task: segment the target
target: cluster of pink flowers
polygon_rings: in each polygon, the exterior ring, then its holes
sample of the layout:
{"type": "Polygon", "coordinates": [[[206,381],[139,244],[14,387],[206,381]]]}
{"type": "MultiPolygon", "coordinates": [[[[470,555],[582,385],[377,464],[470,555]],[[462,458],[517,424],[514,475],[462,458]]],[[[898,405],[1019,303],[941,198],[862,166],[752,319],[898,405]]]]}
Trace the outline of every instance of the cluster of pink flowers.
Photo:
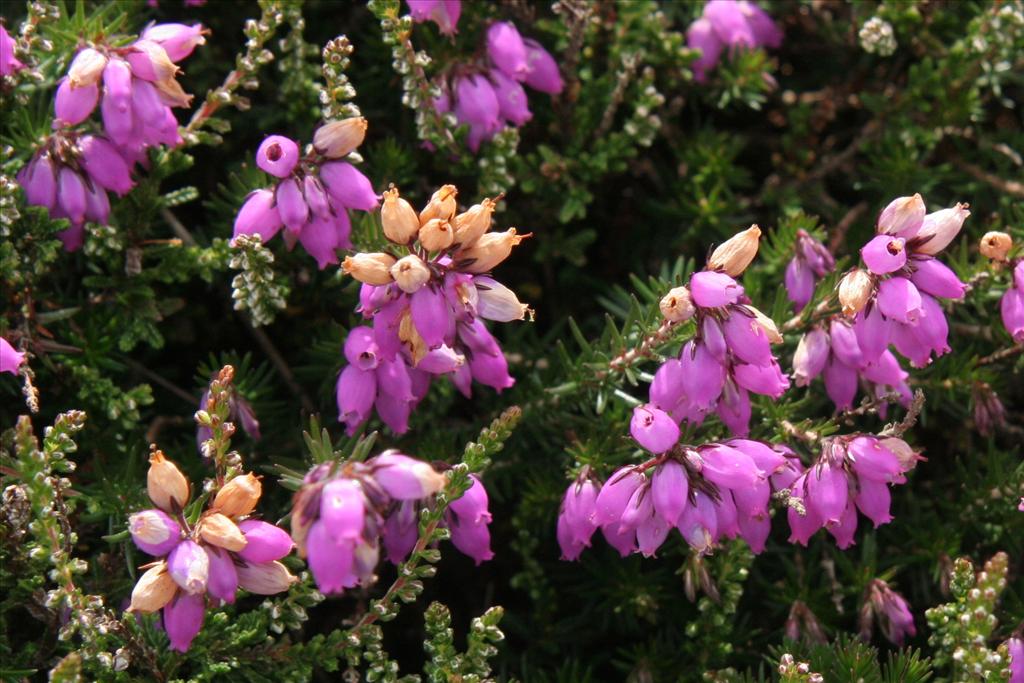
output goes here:
{"type": "MultiPolygon", "coordinates": [[[[757,554],[764,549],[770,526],[768,506],[772,493],[787,488],[802,472],[802,465],[787,447],[743,439],[694,447],[674,444],[670,452],[643,465],[619,468],[601,487],[593,480],[587,468],[565,493],[558,518],[557,536],[565,560],[577,560],[598,527],[606,539],[623,556],[636,552],[652,557],[674,527],[678,529],[686,542],[697,551],[708,554],[721,539],[742,537],[757,554]]],[[[634,436],[646,445],[651,437],[639,429],[634,415],[634,436]]]]}
{"type": "Polygon", "coordinates": [[[1002,320],[1006,329],[1015,341],[1019,343],[1024,342],[1024,259],[1020,259],[1013,268],[1013,285],[1003,294],[1000,305],[1002,320]]]}
{"type": "Polygon", "coordinates": [[[905,473],[913,468],[920,457],[904,440],[893,437],[880,438],[868,435],[850,435],[826,440],[817,461],[790,484],[790,505],[787,512],[791,533],[790,540],[806,546],[810,537],[823,526],[834,536],[839,547],[844,549],[854,544],[858,510],[872,521],[875,528],[891,521],[889,485],[906,483],[905,473]]]}
{"type": "MultiPolygon", "coordinates": [[[[326,594],[341,593],[345,589],[374,584],[382,545],[390,561],[397,565],[408,557],[418,539],[418,511],[432,504],[434,495],[444,488],[446,477],[428,464],[391,450],[362,462],[318,465],[307,474],[303,485],[295,495],[291,518],[292,537],[301,556],[307,557],[310,569],[320,590],[326,594]]],[[[479,562],[492,558],[490,546],[488,499],[482,484],[474,475],[471,488],[448,506],[446,521],[455,547],[479,562]]]]}
{"type": "Polygon", "coordinates": [[[24,64],[14,56],[15,48],[15,41],[11,38],[3,24],[0,24],[0,76],[9,76],[13,74],[17,71],[24,68],[24,64]]]}
{"type": "Polygon", "coordinates": [[[462,0],[406,0],[413,20],[419,23],[430,20],[436,23],[441,33],[450,36],[457,33],[457,25],[462,9],[462,0]]]}
{"type": "Polygon", "coordinates": [[[315,132],[312,151],[303,156],[296,141],[280,135],[269,136],[261,143],[256,155],[256,166],[278,180],[272,188],[259,189],[249,195],[237,215],[234,226],[234,237],[243,234],[259,234],[265,244],[285,226],[284,239],[289,248],[293,248],[297,240],[317,262],[320,269],[338,262],[337,249],[352,249],[350,237],[351,225],[348,210],[372,211],[379,205],[379,197],[367,177],[349,162],[339,160],[353,152],[363,141],[368,124],[364,118],[356,117],[327,123],[315,132]]]}
{"type": "Polygon", "coordinates": [[[715,412],[734,435],[744,436],[748,433],[751,410],[749,392],[778,398],[789,388],[789,382],[771,349],[771,344],[781,342],[782,338],[773,322],[753,306],[736,279],[756,256],[761,230],[753,226],[719,246],[712,254],[705,269],[692,275],[687,287],[675,287],[661,302],[661,309],[668,321],[679,322],[694,319],[696,326],[696,337],[684,345],[678,359],[669,359],[659,368],[650,387],[650,408],[666,414],[677,424],[684,420],[692,424],[700,424],[708,413],[715,412]]]}
{"type": "Polygon", "coordinates": [[[784,283],[789,300],[793,303],[795,312],[800,312],[812,298],[817,280],[822,278],[834,269],[835,263],[834,257],[822,243],[804,230],[800,229],[797,233],[794,256],[787,265],[784,276],[784,283]]]}
{"type": "Polygon", "coordinates": [[[969,213],[964,205],[927,213],[921,195],[894,199],[879,216],[876,236],[862,248],[861,253],[866,269],[856,268],[845,275],[839,286],[839,298],[845,317],[827,321],[827,333],[820,327],[812,328],[801,341],[794,359],[795,375],[799,384],[805,385],[823,373],[828,394],[839,409],[850,409],[862,379],[875,397],[880,399],[892,392],[899,394],[901,402],[908,405],[911,395],[906,383],[907,375],[888,348],[890,344],[915,367],[923,367],[948,351],[948,324],[938,298],[961,299],[966,287],[952,271],[935,257],[959,232],[969,213]]]}
{"type": "Polygon", "coordinates": [[[487,275],[525,237],[512,228],[504,232],[489,232],[496,201],[487,199],[457,214],[456,188],[449,184],[437,191],[419,214],[394,188],[385,192],[381,215],[384,234],[392,244],[391,252],[361,253],[345,258],[341,268],[362,283],[359,312],[373,325],[350,330],[344,349],[348,364],[341,373],[336,387],[340,421],[345,422],[351,435],[368,418],[375,407],[380,418],[396,433],[405,433],[412,408],[424,397],[434,376],[448,376],[460,391],[469,398],[473,380],[500,391],[515,384],[500,346],[482,320],[505,322],[523,319],[530,311],[508,288],[487,275]]]}
{"type": "Polygon", "coordinates": [[[687,38],[689,47],[701,50],[701,56],[691,65],[697,82],[705,82],[710,71],[714,69],[726,49],[766,47],[778,48],[782,41],[782,32],[766,12],[750,0],[710,0],[705,6],[701,17],[688,27],[687,38]]]}
{"type": "Polygon", "coordinates": [[[25,353],[17,351],[6,339],[0,337],[0,372],[6,372],[17,376],[20,365],[25,362],[25,353]]]}
{"type": "Polygon", "coordinates": [[[442,96],[434,102],[437,110],[444,113],[453,111],[458,122],[469,126],[468,144],[473,152],[477,151],[481,142],[489,140],[502,129],[504,123],[520,127],[532,118],[523,84],[544,93],[555,95],[562,91],[563,83],[557,64],[551,55],[536,41],[522,36],[511,22],[497,22],[488,27],[486,58],[480,65],[458,65],[451,77],[442,81],[442,96]]]}
{"type": "Polygon", "coordinates": [[[233,603],[239,588],[261,596],[284,592],[297,580],[279,560],[289,554],[293,545],[287,532],[274,525],[254,518],[253,512],[262,492],[259,480],[252,474],[237,475],[217,491],[207,509],[192,526],[183,513],[191,495],[189,483],[179,469],[156,450],[151,457],[147,481],[148,495],[156,507],[129,516],[129,531],[136,546],[145,553],[161,559],[147,566],[132,592],[130,611],[144,613],[162,610],[164,627],[173,650],[186,651],[201,628],[208,598],[220,604],[233,603]]]}
{"type": "Polygon", "coordinates": [[[192,99],[175,80],[179,70],[175,63],[189,56],[197,45],[205,43],[204,30],[200,25],[160,24],[147,28],[138,40],[122,48],[97,43],[81,49],[73,59],[67,76],[61,80],[55,99],[55,132],[41,145],[28,165],[17,174],[28,204],[45,207],[53,218],[67,218],[71,225],[59,235],[68,251],[75,251],[82,245],[86,220],[105,225],[109,221],[110,205],[107,190],[123,196],[134,186],[130,175],[134,164],[147,164],[146,149],[159,145],[176,146],[182,142],[172,107],[187,107],[192,99]],[[70,128],[88,119],[99,103],[105,133],[81,133],[70,128]]]}

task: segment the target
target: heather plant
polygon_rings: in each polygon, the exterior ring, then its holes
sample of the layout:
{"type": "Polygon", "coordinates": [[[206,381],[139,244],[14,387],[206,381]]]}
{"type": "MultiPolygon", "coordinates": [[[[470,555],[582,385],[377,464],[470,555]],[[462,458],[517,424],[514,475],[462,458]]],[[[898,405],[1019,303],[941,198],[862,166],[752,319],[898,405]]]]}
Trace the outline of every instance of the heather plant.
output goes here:
{"type": "Polygon", "coordinates": [[[1024,183],[1024,4],[1019,0],[843,3],[788,0],[477,2],[468,0],[60,2],[6,3],[0,24],[0,273],[4,304],[0,317],[0,675],[4,680],[477,681],[1024,681],[1024,183]]]}

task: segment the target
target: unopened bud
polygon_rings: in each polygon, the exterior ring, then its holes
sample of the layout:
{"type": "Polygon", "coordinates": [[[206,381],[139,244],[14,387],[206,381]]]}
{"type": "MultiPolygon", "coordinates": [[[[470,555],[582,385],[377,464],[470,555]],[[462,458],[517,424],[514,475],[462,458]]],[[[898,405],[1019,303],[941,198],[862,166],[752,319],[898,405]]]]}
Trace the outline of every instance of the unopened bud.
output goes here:
{"type": "Polygon", "coordinates": [[[454,216],[457,209],[456,198],[458,192],[456,186],[448,184],[443,186],[437,191],[432,196],[428,203],[420,213],[419,220],[421,226],[433,219],[438,218],[449,220],[454,216]]]}
{"type": "Polygon", "coordinates": [[[956,236],[962,228],[963,223],[970,214],[966,204],[957,203],[954,207],[933,212],[925,216],[921,228],[915,237],[914,252],[931,255],[935,255],[947,246],[956,236]]]}
{"type": "Polygon", "coordinates": [[[162,561],[148,570],[138,580],[132,592],[130,605],[128,611],[132,612],[149,613],[157,611],[164,607],[174,596],[177,590],[177,585],[167,571],[166,561],[162,561]]]}
{"type": "Polygon", "coordinates": [[[838,288],[838,297],[844,314],[851,318],[864,309],[870,298],[874,284],[873,278],[867,271],[860,269],[852,269],[840,282],[838,288]]]}
{"type": "Polygon", "coordinates": [[[456,216],[453,221],[455,233],[455,242],[467,247],[489,231],[492,221],[492,215],[497,204],[496,200],[485,198],[480,204],[476,204],[466,211],[456,216]]]}
{"type": "Polygon", "coordinates": [[[147,475],[147,491],[150,498],[158,507],[167,512],[174,514],[180,512],[188,501],[190,488],[187,480],[175,464],[166,459],[161,450],[153,450],[149,458],[150,465],[147,475]]]}
{"type": "Polygon", "coordinates": [[[435,252],[444,250],[451,246],[454,242],[454,235],[451,224],[445,219],[435,218],[426,222],[419,230],[418,237],[420,243],[428,252],[435,252]]]}
{"type": "Polygon", "coordinates": [[[465,248],[461,249],[456,257],[456,266],[462,270],[472,273],[482,273],[490,270],[503,261],[510,255],[512,248],[533,234],[518,235],[515,228],[511,228],[505,232],[485,234],[472,244],[465,248]]]}
{"type": "Polygon", "coordinates": [[[679,286],[670,290],[661,300],[659,304],[660,309],[664,317],[668,320],[674,322],[682,322],[688,320],[694,315],[696,308],[693,302],[689,289],[684,286],[679,286]]]}
{"type": "Polygon", "coordinates": [[[428,267],[418,255],[410,254],[398,260],[390,269],[391,275],[400,289],[405,292],[411,294],[417,291],[430,280],[431,273],[428,267]]]}
{"type": "Polygon", "coordinates": [[[262,493],[262,486],[258,478],[250,472],[232,479],[219,490],[214,499],[212,509],[228,517],[234,518],[249,514],[255,507],[262,493]]]}
{"type": "Polygon", "coordinates": [[[78,52],[71,64],[68,73],[68,80],[72,88],[88,87],[98,82],[108,61],[107,57],[96,50],[91,48],[87,48],[78,52]]]}
{"type": "Polygon", "coordinates": [[[767,316],[757,308],[748,304],[745,308],[754,315],[756,322],[765,332],[770,343],[783,343],[783,338],[773,320],[767,316]]]}
{"type": "Polygon", "coordinates": [[[313,144],[317,152],[329,158],[342,158],[354,151],[364,140],[368,126],[367,120],[362,117],[355,117],[326,123],[315,131],[313,144]]]}
{"type": "Polygon", "coordinates": [[[208,514],[200,520],[199,529],[200,537],[206,542],[233,552],[237,552],[245,548],[248,542],[236,523],[223,514],[217,512],[208,514]]]}
{"type": "Polygon", "coordinates": [[[393,188],[383,192],[384,201],[381,210],[381,217],[384,234],[390,241],[404,245],[413,240],[418,233],[420,225],[419,218],[415,210],[409,202],[401,198],[397,189],[393,188]]]}
{"type": "Polygon", "coordinates": [[[912,196],[900,197],[889,203],[879,216],[876,229],[878,234],[885,234],[909,238],[914,236],[921,226],[925,216],[926,209],[923,199],[920,194],[916,193],[912,196]]]}
{"type": "Polygon", "coordinates": [[[393,281],[390,269],[397,261],[394,257],[385,253],[377,252],[375,253],[359,253],[345,258],[342,264],[342,270],[359,281],[371,285],[385,285],[393,281]]]}
{"type": "Polygon", "coordinates": [[[982,255],[990,259],[998,261],[1004,261],[1013,245],[1012,239],[1010,235],[1006,233],[998,231],[988,231],[982,238],[979,245],[980,251],[982,255]]]}
{"type": "Polygon", "coordinates": [[[236,567],[239,585],[242,589],[258,595],[274,595],[288,590],[290,586],[298,581],[297,577],[293,576],[281,562],[274,561],[259,563],[250,563],[246,562],[236,567]]]}
{"type": "Polygon", "coordinates": [[[720,270],[733,277],[741,275],[757,254],[761,232],[760,228],[753,224],[750,228],[735,235],[715,249],[708,261],[708,270],[720,270]]]}

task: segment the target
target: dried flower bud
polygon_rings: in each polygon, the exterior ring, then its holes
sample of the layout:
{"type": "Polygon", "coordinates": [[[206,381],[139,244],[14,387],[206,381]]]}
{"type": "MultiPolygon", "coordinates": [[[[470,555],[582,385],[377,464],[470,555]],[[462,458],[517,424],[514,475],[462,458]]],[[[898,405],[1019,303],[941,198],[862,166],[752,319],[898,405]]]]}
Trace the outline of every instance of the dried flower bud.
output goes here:
{"type": "Polygon", "coordinates": [[[431,252],[441,251],[451,246],[454,241],[454,234],[451,224],[445,219],[435,218],[426,222],[420,229],[418,234],[418,238],[422,246],[426,249],[431,252]]]}
{"type": "Polygon", "coordinates": [[[662,298],[659,304],[660,309],[664,317],[668,320],[674,322],[682,322],[688,320],[694,315],[696,308],[693,302],[689,289],[683,286],[679,286],[672,289],[662,298]]]}
{"type": "Polygon", "coordinates": [[[508,257],[513,247],[533,234],[518,235],[515,228],[511,228],[505,232],[485,234],[474,243],[460,250],[456,258],[457,265],[463,270],[473,273],[481,273],[489,271],[508,257]]]}
{"type": "Polygon", "coordinates": [[[485,198],[482,202],[473,206],[466,211],[456,216],[453,221],[455,233],[455,242],[467,247],[489,231],[492,221],[492,216],[498,201],[485,198]]]}
{"type": "Polygon", "coordinates": [[[384,234],[391,241],[402,245],[407,244],[414,239],[418,232],[420,225],[419,218],[415,210],[409,202],[399,196],[398,188],[392,188],[383,193],[384,200],[381,210],[381,217],[384,234]]]}
{"type": "Polygon", "coordinates": [[[384,285],[392,282],[392,276],[390,270],[397,260],[389,254],[377,252],[378,253],[360,253],[345,258],[342,264],[343,271],[361,282],[371,285],[384,285]]]}
{"type": "Polygon", "coordinates": [[[362,117],[356,117],[326,123],[315,131],[313,144],[317,152],[329,158],[343,158],[359,147],[365,137],[368,126],[367,120],[362,117]]]}
{"type": "Polygon", "coordinates": [[[185,92],[181,85],[173,78],[166,79],[153,82],[153,84],[159,92],[163,101],[170,106],[184,108],[190,107],[193,96],[185,92]]]}
{"type": "Polygon", "coordinates": [[[162,561],[148,570],[138,580],[132,592],[130,605],[128,611],[132,612],[149,613],[162,609],[174,596],[178,587],[167,571],[167,565],[166,561],[162,561]]]}
{"type": "Polygon", "coordinates": [[[708,261],[708,269],[715,270],[721,270],[731,276],[736,277],[743,273],[757,254],[761,232],[760,228],[753,224],[750,228],[735,235],[715,249],[708,261]]]}
{"type": "Polygon", "coordinates": [[[173,514],[179,512],[188,501],[190,488],[187,480],[176,465],[166,459],[162,452],[154,449],[149,459],[150,465],[147,476],[147,491],[150,498],[158,507],[173,514]]]}
{"type": "Polygon", "coordinates": [[[967,204],[958,203],[953,207],[933,212],[925,216],[921,227],[915,237],[916,244],[914,251],[930,255],[935,255],[947,246],[961,230],[963,223],[970,214],[967,204]]]}
{"type": "Polygon", "coordinates": [[[211,509],[231,518],[242,516],[250,513],[255,507],[262,493],[262,487],[258,478],[250,472],[232,479],[219,490],[214,499],[211,509]]]}
{"type": "Polygon", "coordinates": [[[162,81],[173,80],[180,70],[170,59],[165,49],[158,43],[151,40],[139,39],[129,47],[131,51],[126,54],[126,59],[130,65],[134,76],[158,84],[162,81]]]}
{"type": "Polygon", "coordinates": [[[87,87],[98,82],[108,61],[106,56],[92,48],[87,48],[78,52],[71,64],[68,73],[68,78],[71,88],[87,87]]]}
{"type": "Polygon", "coordinates": [[[297,577],[293,576],[283,564],[277,561],[262,563],[243,563],[237,567],[238,581],[241,588],[255,594],[262,595],[274,595],[288,590],[290,586],[298,581],[297,577]]]}
{"type": "Polygon", "coordinates": [[[410,254],[398,260],[390,269],[391,275],[400,289],[405,292],[411,294],[418,290],[429,281],[431,274],[430,270],[420,257],[414,254],[410,254]]]}
{"type": "Polygon", "coordinates": [[[895,437],[888,437],[879,440],[879,445],[893,453],[899,462],[900,470],[904,472],[911,470],[916,466],[917,461],[922,459],[920,455],[908,444],[903,439],[895,437]]]}
{"type": "Polygon", "coordinates": [[[203,517],[199,525],[199,532],[201,539],[212,545],[220,547],[230,551],[237,552],[245,548],[247,544],[246,538],[234,521],[221,513],[214,512],[203,517]]]}
{"type": "Polygon", "coordinates": [[[456,199],[457,193],[457,188],[453,185],[444,185],[439,190],[434,193],[429,201],[420,214],[419,221],[421,226],[433,219],[438,218],[449,220],[454,216],[457,209],[456,199]]]}
{"type": "Polygon", "coordinates": [[[982,255],[990,259],[998,261],[1004,261],[1013,245],[1011,236],[1005,232],[995,231],[988,231],[982,238],[979,245],[980,251],[982,255]]]}
{"type": "Polygon", "coordinates": [[[867,271],[860,269],[852,269],[840,282],[838,288],[838,296],[844,314],[850,317],[863,310],[870,298],[874,284],[873,279],[867,271]]]}
{"type": "Polygon", "coordinates": [[[757,323],[765,332],[770,343],[783,343],[783,338],[776,325],[772,319],[767,316],[753,305],[748,305],[744,307],[753,314],[757,323]]]}

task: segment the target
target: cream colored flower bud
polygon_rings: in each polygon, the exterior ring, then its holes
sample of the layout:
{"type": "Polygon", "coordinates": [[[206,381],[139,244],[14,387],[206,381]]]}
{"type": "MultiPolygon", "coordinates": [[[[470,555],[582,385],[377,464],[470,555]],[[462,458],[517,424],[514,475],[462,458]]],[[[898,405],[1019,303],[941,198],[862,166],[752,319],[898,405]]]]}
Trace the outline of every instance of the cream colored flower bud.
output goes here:
{"type": "Polygon", "coordinates": [[[850,317],[864,309],[871,296],[875,281],[867,271],[860,269],[852,269],[840,282],[838,288],[838,297],[844,314],[850,317]]]}
{"type": "Polygon", "coordinates": [[[361,145],[364,140],[368,126],[367,120],[362,117],[355,117],[346,119],[328,122],[315,131],[313,144],[317,152],[329,158],[340,158],[345,157],[361,145]]]}
{"type": "Polygon", "coordinates": [[[68,73],[68,78],[71,88],[87,87],[98,82],[108,61],[106,56],[92,48],[87,48],[78,52],[71,64],[68,73]]]}
{"type": "Polygon", "coordinates": [[[926,215],[920,229],[915,236],[914,241],[918,242],[914,250],[918,253],[934,255],[949,245],[960,231],[964,222],[970,215],[967,204],[958,203],[953,207],[933,212],[926,215]]]}
{"type": "Polygon", "coordinates": [[[274,595],[288,590],[292,584],[297,582],[298,578],[291,574],[283,564],[277,561],[252,564],[246,562],[236,567],[239,585],[242,589],[258,595],[274,595]]]}
{"type": "Polygon", "coordinates": [[[1010,235],[1006,233],[997,231],[989,231],[982,238],[979,245],[980,251],[983,256],[996,261],[1004,261],[1013,245],[1012,239],[1010,235]]]}
{"type": "Polygon", "coordinates": [[[201,520],[199,526],[200,537],[209,544],[234,552],[242,550],[247,544],[245,536],[234,522],[222,513],[215,512],[206,515],[201,520]]]}
{"type": "Polygon", "coordinates": [[[412,241],[417,235],[420,225],[419,218],[415,210],[409,202],[399,196],[398,188],[392,188],[383,193],[384,200],[381,210],[381,217],[384,234],[390,241],[404,245],[412,241]]]}
{"type": "Polygon", "coordinates": [[[902,439],[895,437],[888,437],[880,440],[880,445],[895,454],[903,472],[913,469],[916,465],[917,461],[922,459],[920,455],[908,444],[902,439]]]}
{"type": "Polygon", "coordinates": [[[659,303],[660,310],[666,319],[673,322],[682,322],[691,318],[694,314],[696,310],[689,289],[683,286],[679,286],[672,289],[663,297],[659,303]]]}
{"type": "Polygon", "coordinates": [[[373,285],[382,285],[389,284],[392,280],[390,269],[397,260],[389,254],[377,252],[378,253],[360,253],[345,258],[342,264],[342,270],[362,283],[373,285]]]}
{"type": "Polygon", "coordinates": [[[744,307],[754,315],[756,321],[765,332],[770,343],[783,343],[783,338],[776,325],[772,319],[767,316],[753,305],[748,305],[744,307]]]}
{"type": "Polygon", "coordinates": [[[448,220],[439,218],[434,218],[424,224],[420,229],[418,235],[418,239],[422,246],[430,252],[435,252],[444,250],[451,246],[454,242],[454,233],[451,225],[448,220]]]}
{"type": "Polygon", "coordinates": [[[411,294],[417,291],[430,280],[431,271],[419,256],[411,254],[400,259],[391,267],[390,272],[399,288],[405,292],[411,294]]]}
{"type": "Polygon", "coordinates": [[[513,247],[518,245],[522,241],[533,234],[518,235],[515,228],[511,228],[505,232],[485,234],[472,244],[460,250],[455,259],[456,266],[461,270],[472,273],[482,273],[491,270],[509,256],[513,247]]]}
{"type": "Polygon", "coordinates": [[[188,502],[190,493],[189,482],[177,467],[165,457],[161,451],[153,450],[149,459],[150,465],[147,475],[147,491],[150,498],[157,506],[167,512],[174,514],[181,511],[188,502]]]}
{"type": "Polygon", "coordinates": [[[446,220],[450,220],[454,216],[457,209],[456,199],[458,191],[454,185],[444,185],[439,190],[434,193],[429,201],[420,214],[419,219],[420,225],[422,226],[432,219],[439,218],[446,220]]]}
{"type": "Polygon", "coordinates": [[[177,585],[168,572],[166,561],[162,561],[146,571],[139,579],[132,592],[130,605],[128,611],[132,612],[149,613],[158,611],[172,600],[177,590],[177,585]]]}
{"type": "Polygon", "coordinates": [[[741,275],[757,254],[761,232],[760,228],[753,224],[750,228],[735,235],[715,249],[708,261],[708,269],[721,270],[733,277],[741,275]]]}
{"type": "Polygon", "coordinates": [[[214,499],[211,509],[231,518],[238,517],[249,514],[255,507],[262,493],[262,486],[258,478],[250,472],[232,479],[219,490],[214,499]]]}
{"type": "Polygon", "coordinates": [[[466,211],[456,216],[453,220],[453,224],[455,232],[455,242],[464,246],[472,244],[490,229],[492,222],[492,216],[498,201],[485,198],[480,204],[476,204],[466,211]]]}
{"type": "Polygon", "coordinates": [[[399,338],[406,346],[409,351],[412,361],[413,367],[417,366],[422,359],[428,352],[429,348],[425,341],[416,329],[412,319],[410,310],[406,309],[400,317],[398,328],[398,334],[399,338]]]}

